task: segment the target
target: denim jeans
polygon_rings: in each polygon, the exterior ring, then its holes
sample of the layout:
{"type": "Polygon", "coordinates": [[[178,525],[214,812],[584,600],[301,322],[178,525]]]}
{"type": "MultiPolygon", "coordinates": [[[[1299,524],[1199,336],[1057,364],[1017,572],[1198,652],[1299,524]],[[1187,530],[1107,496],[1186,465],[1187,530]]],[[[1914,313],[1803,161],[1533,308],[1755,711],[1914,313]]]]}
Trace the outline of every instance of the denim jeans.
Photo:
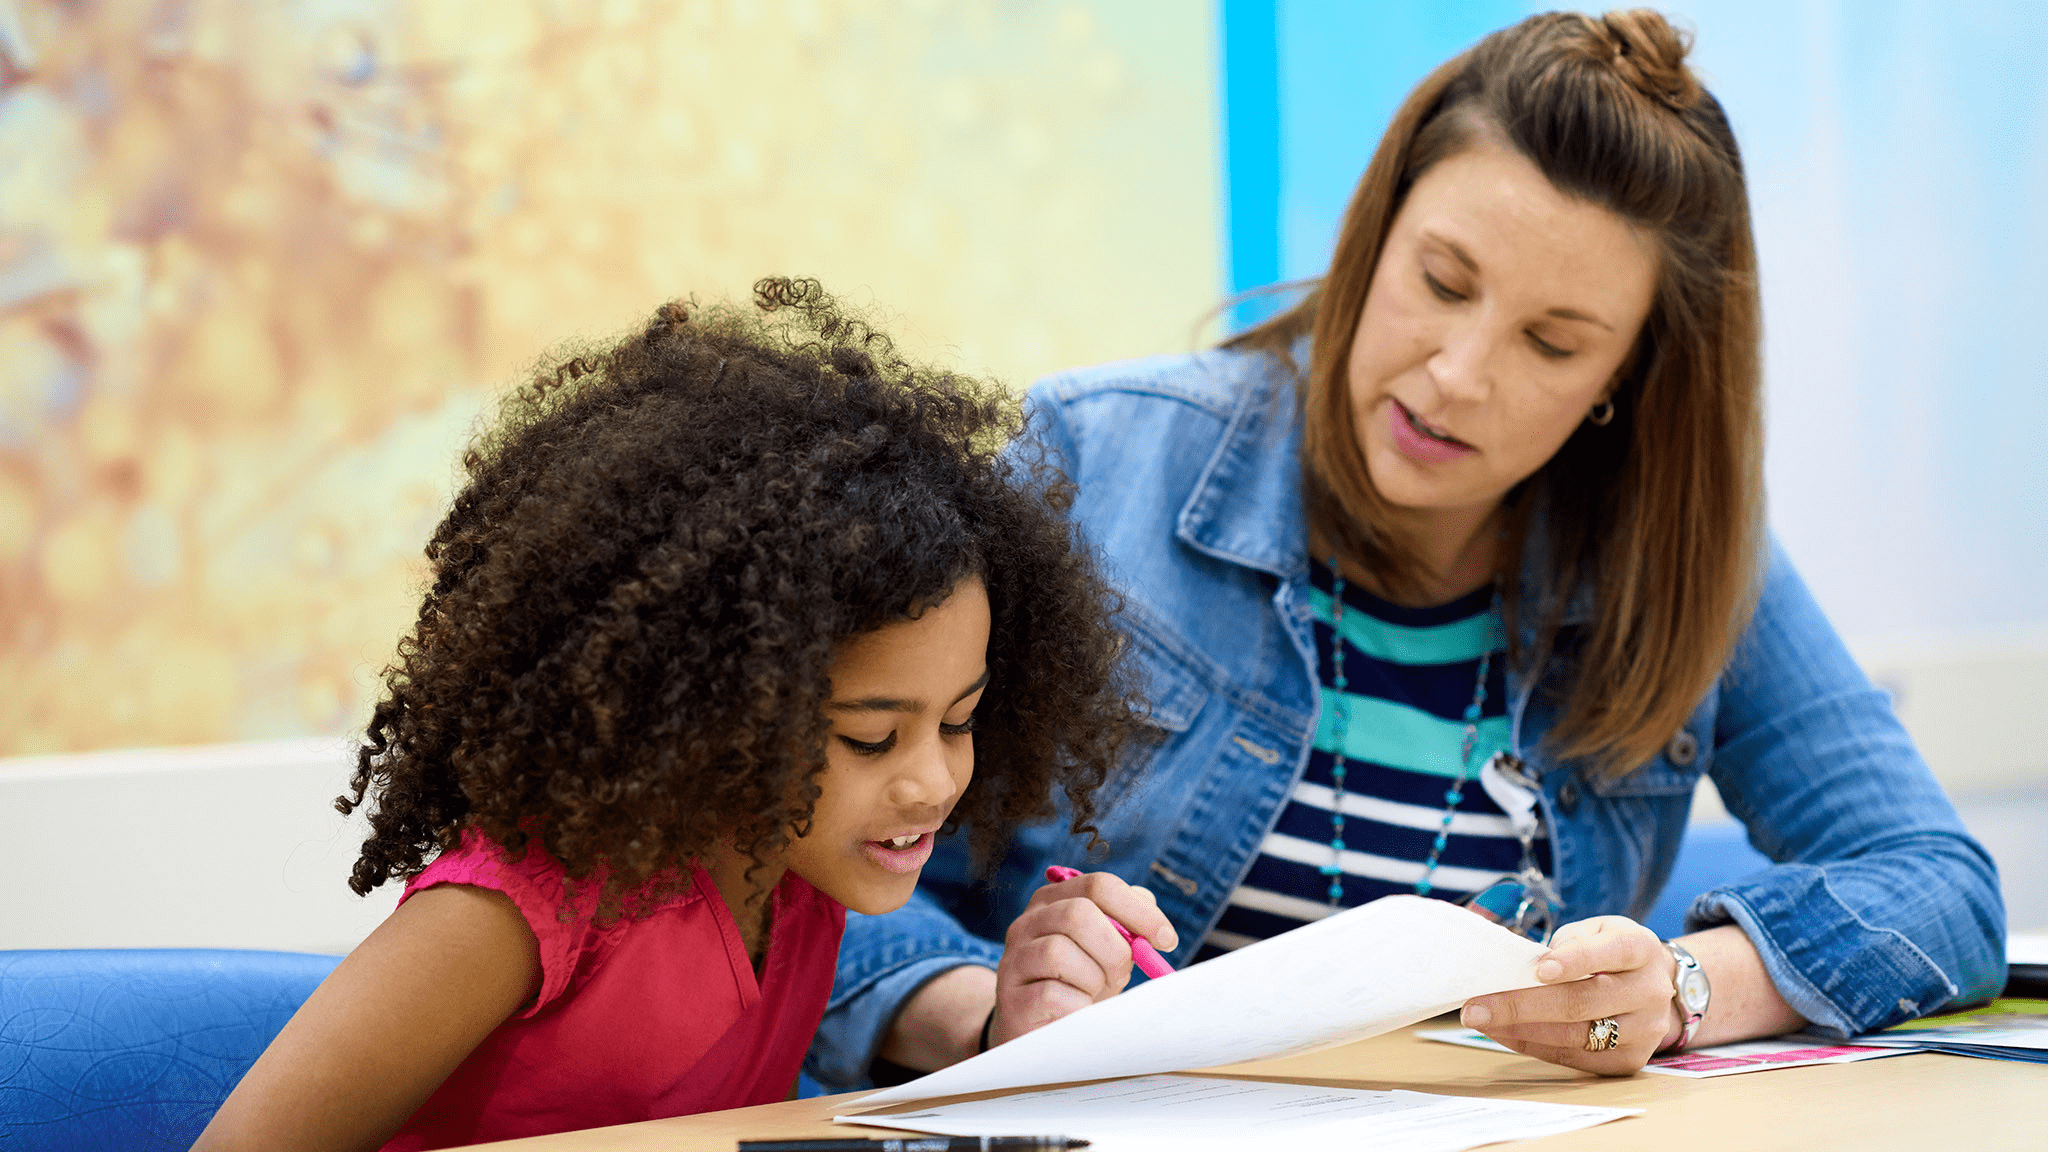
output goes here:
{"type": "MultiPolygon", "coordinates": [[[[1078,486],[1072,516],[1127,600],[1122,622],[1150,704],[1149,738],[1098,798],[1103,845],[1093,852],[1060,821],[1022,828],[989,875],[972,874],[961,835],[941,842],[905,908],[876,918],[849,914],[835,988],[808,1067],[831,1090],[858,1088],[900,1004],[930,978],[961,964],[996,965],[1004,932],[1053,863],[1112,872],[1151,889],[1181,938],[1170,962],[1186,963],[1245,873],[1308,759],[1318,710],[1300,482],[1300,420],[1292,374],[1263,354],[1221,351],[1101,366],[1043,380],[1029,395],[1035,438],[1078,486]]],[[[1645,915],[1668,877],[1697,783],[1707,775],[1772,867],[1701,895],[1687,913],[1688,930],[1735,922],[1755,944],[1779,993],[1818,1028],[1843,1036],[1994,994],[2003,981],[2003,910],[1993,861],[1964,829],[1881,692],[1868,683],[1774,540],[1758,606],[1724,673],[1661,753],[1617,779],[1553,756],[1544,743],[1571,643],[1591,614],[1590,589],[1569,596],[1556,655],[1541,670],[1509,669],[1512,743],[1543,786],[1540,807],[1552,840],[1563,922],[1602,914],[1645,915]]],[[[1523,557],[1523,602],[1541,602],[1542,539],[1523,557]]]]}

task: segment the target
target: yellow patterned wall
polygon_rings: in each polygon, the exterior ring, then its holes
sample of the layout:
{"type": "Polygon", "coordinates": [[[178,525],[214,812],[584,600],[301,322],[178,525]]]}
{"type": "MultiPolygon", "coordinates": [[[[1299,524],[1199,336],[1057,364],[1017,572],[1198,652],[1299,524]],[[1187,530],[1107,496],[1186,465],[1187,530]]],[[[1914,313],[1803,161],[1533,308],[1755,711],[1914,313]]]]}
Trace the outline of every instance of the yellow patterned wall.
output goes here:
{"type": "Polygon", "coordinates": [[[914,351],[1019,382],[1062,366],[1187,347],[1218,286],[1211,5],[1201,0],[630,3],[527,0],[151,0],[0,3],[0,755],[345,731],[365,718],[379,670],[416,604],[422,543],[449,496],[457,450],[491,395],[550,342],[624,328],[672,294],[736,295],[765,273],[815,274],[838,293],[878,306],[914,351]]]}

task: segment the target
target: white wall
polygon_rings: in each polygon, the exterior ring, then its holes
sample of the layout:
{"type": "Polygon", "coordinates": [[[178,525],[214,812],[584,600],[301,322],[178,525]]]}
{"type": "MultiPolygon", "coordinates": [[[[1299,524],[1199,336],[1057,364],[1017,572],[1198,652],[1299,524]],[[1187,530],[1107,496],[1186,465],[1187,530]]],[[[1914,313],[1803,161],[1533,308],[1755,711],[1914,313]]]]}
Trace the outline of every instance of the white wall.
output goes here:
{"type": "Polygon", "coordinates": [[[337,740],[306,740],[0,759],[0,874],[13,880],[0,904],[0,949],[79,947],[231,947],[338,953],[349,950],[395,906],[399,886],[388,884],[362,899],[347,890],[346,880],[365,829],[361,815],[345,819],[330,806],[349,778],[352,747],[337,740]]]}
{"type": "MultiPolygon", "coordinates": [[[[2048,602],[2037,586],[2048,561],[2048,457],[2038,447],[2048,428],[2048,390],[2040,339],[2048,309],[2048,171],[2048,6],[2028,0],[1676,0],[1675,7],[1697,31],[1696,65],[1724,104],[1744,150],[1753,204],[1765,310],[1770,504],[1773,523],[1840,631],[1862,646],[1980,649],[2021,641],[2048,652],[2048,602]]],[[[2035,762],[2048,780],[2048,755],[2035,762]]]]}

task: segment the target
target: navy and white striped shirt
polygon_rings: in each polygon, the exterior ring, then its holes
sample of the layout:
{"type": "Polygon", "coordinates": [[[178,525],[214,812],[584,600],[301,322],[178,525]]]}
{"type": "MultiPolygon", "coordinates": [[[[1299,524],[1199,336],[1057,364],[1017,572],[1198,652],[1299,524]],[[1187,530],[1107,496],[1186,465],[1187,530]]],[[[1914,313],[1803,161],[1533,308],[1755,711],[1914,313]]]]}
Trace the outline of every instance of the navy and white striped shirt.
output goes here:
{"type": "MultiPolygon", "coordinates": [[[[1340,708],[1347,710],[1343,900],[1344,908],[1413,889],[1423,872],[1446,806],[1445,793],[1459,776],[1464,711],[1472,701],[1480,657],[1492,649],[1486,696],[1467,780],[1432,881],[1432,896],[1459,901],[1519,868],[1522,852],[1505,816],[1477,781],[1478,766],[1509,744],[1504,664],[1489,588],[1446,604],[1420,609],[1398,606],[1346,584],[1343,625],[1345,692],[1334,689],[1332,572],[1312,562],[1309,598],[1315,629],[1323,707],[1308,766],[1197,959],[1203,959],[1329,915],[1328,878],[1318,868],[1332,862],[1332,768],[1340,708]]],[[[1537,863],[1549,871],[1547,843],[1539,839],[1537,863]]]]}

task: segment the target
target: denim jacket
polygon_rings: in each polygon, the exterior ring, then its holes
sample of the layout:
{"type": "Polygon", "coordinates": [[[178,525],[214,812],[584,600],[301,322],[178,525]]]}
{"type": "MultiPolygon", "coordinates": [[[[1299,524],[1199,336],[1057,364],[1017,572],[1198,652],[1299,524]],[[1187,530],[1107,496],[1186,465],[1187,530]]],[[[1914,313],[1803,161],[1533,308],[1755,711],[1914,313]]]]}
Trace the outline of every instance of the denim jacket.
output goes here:
{"type": "MultiPolygon", "coordinates": [[[[1299,460],[1301,424],[1293,375],[1264,354],[1218,351],[1100,366],[1042,380],[1027,398],[1036,434],[1078,487],[1072,516],[1126,599],[1123,623],[1150,704],[1149,738],[1098,799],[1103,844],[1093,853],[1060,822],[1022,828],[990,875],[973,876],[961,835],[941,841],[906,907],[878,918],[848,914],[835,989],[810,1057],[810,1072],[833,1091],[859,1087],[898,1006],[927,980],[960,964],[996,965],[1003,935],[1053,862],[1114,873],[1150,888],[1180,937],[1170,962],[1187,963],[1242,878],[1308,761],[1318,709],[1299,460]]],[[[1755,944],[1778,991],[1802,1016],[1832,1034],[1853,1034],[1996,993],[2004,979],[2004,914],[1993,861],[1964,828],[1889,706],[1853,661],[1775,540],[1756,612],[1721,677],[1660,755],[1616,779],[1554,757],[1542,742],[1556,712],[1527,669],[1508,670],[1513,747],[1539,779],[1565,922],[1602,914],[1646,915],[1669,875],[1698,780],[1706,774],[1773,866],[1699,896],[1686,915],[1688,930],[1736,922],[1755,944]]],[[[1523,565],[1523,602],[1535,603],[1541,546],[1534,540],[1523,565]]],[[[1567,628],[1590,619],[1590,590],[1581,588],[1564,613],[1567,628]]]]}

